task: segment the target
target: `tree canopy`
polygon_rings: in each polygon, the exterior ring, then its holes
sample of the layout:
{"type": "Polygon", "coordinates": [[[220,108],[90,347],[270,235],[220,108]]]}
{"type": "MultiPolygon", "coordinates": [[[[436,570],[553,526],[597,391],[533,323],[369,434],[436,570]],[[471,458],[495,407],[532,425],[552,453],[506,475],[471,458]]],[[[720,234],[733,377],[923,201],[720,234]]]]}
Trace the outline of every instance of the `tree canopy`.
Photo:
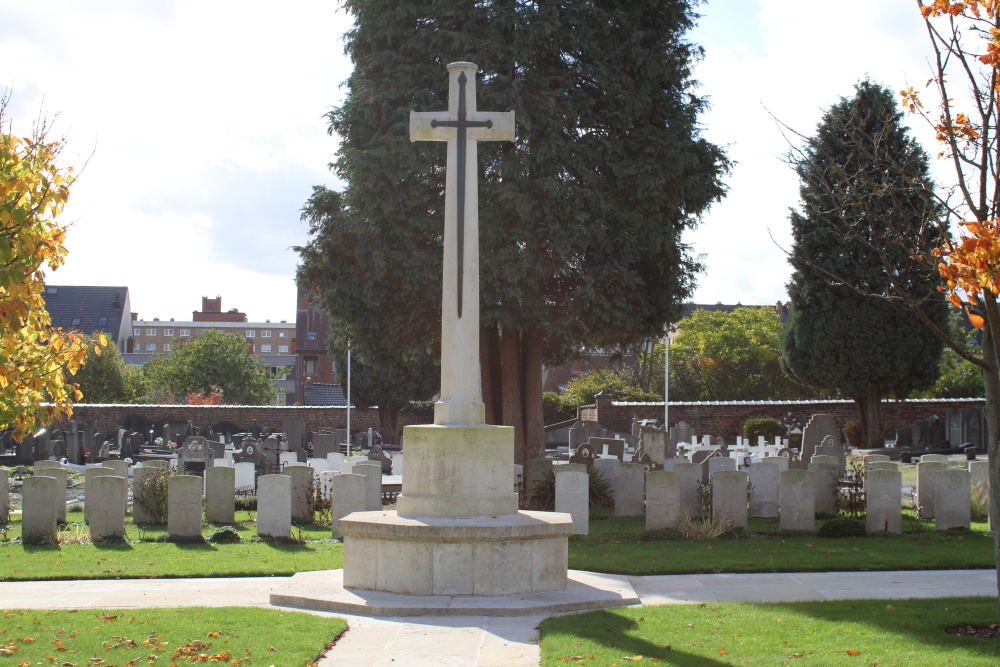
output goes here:
{"type": "Polygon", "coordinates": [[[425,350],[436,350],[439,326],[445,158],[444,144],[409,141],[409,112],[447,109],[447,62],[465,60],[479,64],[478,108],[516,113],[516,142],[482,143],[478,148],[480,213],[483,387],[488,421],[515,426],[518,461],[535,456],[542,446],[541,373],[543,360],[554,364],[585,347],[622,345],[654,335],[679,315],[679,304],[691,294],[698,264],[680,237],[725,190],[720,180],[730,166],[722,150],[701,138],[697,119],[706,102],[694,94],[690,71],[701,50],[683,37],[695,18],[689,0],[612,3],[537,3],[446,1],[390,4],[368,0],[348,0],[344,6],[356,19],[345,48],[355,64],[344,104],[329,113],[330,131],[343,139],[333,172],[347,184],[342,194],[317,188],[305,210],[312,237],[302,254],[300,283],[322,295],[325,308],[362,359],[387,364],[425,350]],[[326,273],[314,270],[317,265],[332,265],[326,273]]]}
{"type": "MultiPolygon", "coordinates": [[[[58,416],[71,417],[73,403],[82,397],[67,376],[76,373],[87,360],[82,334],[53,327],[43,299],[45,267],[54,271],[63,264],[67,251],[64,245],[66,230],[56,220],[67,202],[73,178],[72,167],[62,168],[56,162],[63,142],[48,139],[45,125],[38,126],[32,137],[19,137],[11,133],[4,112],[9,97],[0,99],[0,359],[0,428],[12,428],[18,441],[42,423],[50,423],[58,416]]],[[[97,354],[106,341],[102,338],[94,341],[97,354]]]]}
{"type": "Polygon", "coordinates": [[[141,402],[145,397],[145,382],[141,369],[128,364],[123,360],[117,347],[113,344],[100,348],[100,334],[84,337],[87,350],[86,364],[75,374],[74,379],[82,396],[81,401],[93,404],[97,403],[110,404],[121,403],[125,404],[141,402]]]}
{"type": "MultiPolygon", "coordinates": [[[[801,398],[807,393],[804,387],[787,376],[780,366],[782,322],[774,308],[742,307],[730,312],[699,309],[679,322],[669,351],[670,375],[670,400],[691,401],[794,399],[801,398]]],[[[662,354],[660,364],[662,378],[662,354]]]]}
{"type": "Polygon", "coordinates": [[[902,397],[933,384],[937,376],[942,344],[899,297],[901,289],[924,302],[926,316],[942,328],[947,326],[947,306],[937,293],[940,277],[912,257],[912,248],[935,243],[939,231],[933,222],[937,212],[925,154],[901,122],[902,115],[890,90],[863,80],[851,98],[843,98],[824,114],[816,133],[792,159],[801,181],[801,211],[791,212],[794,247],[789,261],[794,269],[788,288],[793,308],[782,337],[782,360],[786,369],[802,383],[839,392],[856,400],[866,445],[883,446],[881,399],[888,396],[902,397]],[[889,243],[881,241],[885,229],[901,230],[899,240],[889,243]]]}
{"type": "Polygon", "coordinates": [[[151,392],[169,400],[181,400],[188,395],[211,396],[221,390],[223,403],[233,405],[264,405],[274,399],[276,390],[267,370],[250,351],[247,341],[240,336],[206,329],[200,336],[174,343],[171,353],[152,358],[143,366],[151,392]]]}

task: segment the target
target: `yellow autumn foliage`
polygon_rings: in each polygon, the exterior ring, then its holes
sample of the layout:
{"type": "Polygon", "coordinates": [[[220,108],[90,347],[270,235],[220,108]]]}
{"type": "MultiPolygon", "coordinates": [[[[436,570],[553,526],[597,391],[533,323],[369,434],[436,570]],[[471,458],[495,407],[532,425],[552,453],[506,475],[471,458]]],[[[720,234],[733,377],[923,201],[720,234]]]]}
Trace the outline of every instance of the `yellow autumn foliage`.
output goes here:
{"type": "Polygon", "coordinates": [[[29,138],[3,132],[3,109],[0,105],[0,429],[12,428],[18,441],[41,424],[47,424],[58,417],[71,415],[73,403],[80,399],[80,392],[67,376],[75,373],[85,363],[86,351],[81,334],[52,327],[43,299],[45,269],[54,270],[63,264],[67,252],[64,245],[66,230],[55,221],[67,202],[73,177],[72,168],[61,169],[55,162],[62,142],[46,140],[44,130],[29,138]]]}

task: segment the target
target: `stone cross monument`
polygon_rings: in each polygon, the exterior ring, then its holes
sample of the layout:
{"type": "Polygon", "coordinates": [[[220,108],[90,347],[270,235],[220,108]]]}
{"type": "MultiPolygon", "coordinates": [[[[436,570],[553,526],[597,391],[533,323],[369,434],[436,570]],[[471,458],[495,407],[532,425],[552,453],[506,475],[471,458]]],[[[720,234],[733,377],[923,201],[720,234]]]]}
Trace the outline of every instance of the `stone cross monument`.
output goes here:
{"type": "Polygon", "coordinates": [[[514,113],[488,113],[477,111],[475,91],[476,64],[460,62],[449,64],[449,110],[445,112],[411,112],[410,140],[448,141],[443,274],[442,359],[441,399],[435,404],[434,423],[404,427],[406,469],[396,511],[355,512],[341,519],[338,525],[344,540],[344,587],[405,594],[498,596],[566,590],[568,538],[572,531],[572,517],[562,512],[518,512],[518,496],[514,489],[514,428],[484,424],[479,355],[479,285],[478,206],[476,151],[477,141],[514,140],[514,113]]]}
{"type": "Polygon", "coordinates": [[[514,141],[514,112],[491,113],[477,111],[475,81],[477,65],[465,61],[447,65],[450,75],[449,108],[446,112],[410,112],[410,141],[448,141],[445,213],[443,278],[441,372],[440,400],[435,405],[435,424],[473,425],[484,424],[484,408],[481,397],[481,376],[479,358],[479,253],[477,170],[477,141],[514,141]]]}

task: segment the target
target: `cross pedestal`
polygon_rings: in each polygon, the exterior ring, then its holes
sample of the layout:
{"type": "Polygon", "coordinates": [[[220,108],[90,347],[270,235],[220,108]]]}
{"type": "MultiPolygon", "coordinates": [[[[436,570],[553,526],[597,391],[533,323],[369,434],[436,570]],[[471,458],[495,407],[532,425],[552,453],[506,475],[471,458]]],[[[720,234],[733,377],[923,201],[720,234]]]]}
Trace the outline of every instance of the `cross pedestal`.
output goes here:
{"type": "Polygon", "coordinates": [[[518,497],[514,487],[514,432],[512,427],[485,425],[479,357],[479,261],[476,145],[479,141],[514,140],[514,114],[477,111],[475,90],[476,64],[461,62],[449,64],[449,109],[445,112],[410,112],[410,140],[448,141],[444,241],[441,372],[441,399],[435,403],[434,424],[404,427],[406,466],[396,512],[359,512],[340,519],[339,530],[344,536],[344,587],[420,595],[510,595],[567,589],[568,538],[573,528],[569,514],[548,512],[518,512],[518,497]]]}

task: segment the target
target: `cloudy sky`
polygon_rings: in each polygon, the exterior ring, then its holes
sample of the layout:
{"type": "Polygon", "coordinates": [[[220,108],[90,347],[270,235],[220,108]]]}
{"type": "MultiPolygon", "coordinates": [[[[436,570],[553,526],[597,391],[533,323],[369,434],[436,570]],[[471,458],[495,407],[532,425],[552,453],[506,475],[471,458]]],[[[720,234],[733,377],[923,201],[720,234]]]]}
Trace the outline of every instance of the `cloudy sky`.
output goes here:
{"type": "MultiPolygon", "coordinates": [[[[53,284],[128,285],[133,309],[143,318],[188,319],[204,296],[222,296],[224,308],[240,308],[254,321],[295,319],[295,254],[290,248],[307,240],[299,212],[314,184],[337,185],[326,168],[337,150],[337,138],[327,136],[323,113],[343,99],[342,84],[351,70],[340,40],[351,21],[335,0],[301,0],[279,4],[249,0],[159,0],[153,4],[125,0],[0,0],[0,88],[14,91],[7,113],[17,131],[27,132],[39,113],[56,118],[56,132],[68,138],[65,161],[84,167],[62,221],[70,224],[67,263],[48,279],[53,284]]],[[[736,166],[728,180],[729,194],[687,239],[706,262],[694,300],[769,304],[785,298],[789,269],[781,247],[789,244],[788,208],[796,205],[798,181],[780,158],[789,146],[772,116],[809,135],[824,109],[852,91],[854,83],[865,76],[894,88],[923,85],[928,77],[928,40],[914,2],[907,0],[843,0],[835,4],[789,0],[713,0],[699,7],[703,17],[692,36],[706,51],[695,73],[713,108],[703,119],[705,136],[726,147],[736,166]]]]}

